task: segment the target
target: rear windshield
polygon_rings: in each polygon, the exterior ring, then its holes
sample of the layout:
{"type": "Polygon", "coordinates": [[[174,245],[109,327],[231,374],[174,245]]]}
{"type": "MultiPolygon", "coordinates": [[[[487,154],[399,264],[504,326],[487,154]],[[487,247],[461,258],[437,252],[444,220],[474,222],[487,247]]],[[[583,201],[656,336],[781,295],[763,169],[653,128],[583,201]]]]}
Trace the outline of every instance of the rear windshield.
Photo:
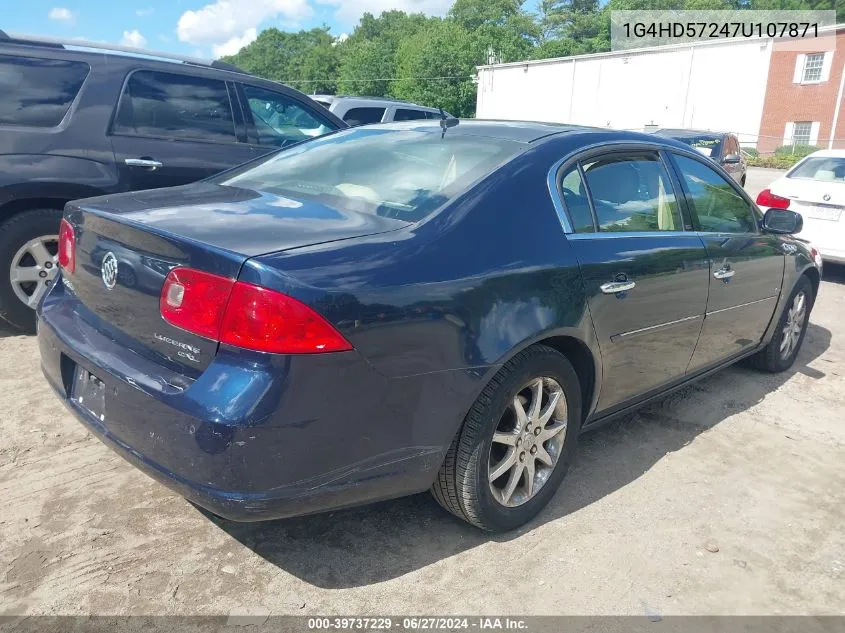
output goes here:
{"type": "Polygon", "coordinates": [[[89,71],[88,65],[80,62],[11,56],[0,56],[0,125],[11,125],[37,127],[54,127],[59,125],[79,91],[89,71]]]}
{"type": "Polygon", "coordinates": [[[362,129],[344,131],[307,142],[276,154],[264,162],[222,175],[215,181],[221,184],[259,190],[294,198],[308,198],[338,209],[370,213],[411,222],[419,221],[463,191],[474,182],[523,149],[525,144],[502,139],[445,134],[407,130],[362,129]]]}
{"type": "Polygon", "coordinates": [[[703,155],[712,158],[716,158],[721,155],[722,145],[722,141],[721,137],[705,135],[699,136],[678,136],[674,138],[690,146],[703,155]]]}
{"type": "Polygon", "coordinates": [[[845,157],[816,157],[807,159],[798,165],[792,172],[788,174],[788,178],[804,178],[822,181],[839,182],[845,182],[845,157]]]}

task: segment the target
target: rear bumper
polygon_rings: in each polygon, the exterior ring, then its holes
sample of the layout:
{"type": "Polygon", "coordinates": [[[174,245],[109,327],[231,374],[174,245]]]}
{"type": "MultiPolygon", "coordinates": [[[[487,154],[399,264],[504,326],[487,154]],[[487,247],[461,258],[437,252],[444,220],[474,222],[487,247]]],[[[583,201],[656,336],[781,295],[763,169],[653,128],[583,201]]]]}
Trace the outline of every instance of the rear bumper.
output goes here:
{"type": "Polygon", "coordinates": [[[123,343],[107,338],[86,320],[85,309],[78,301],[60,292],[48,295],[39,311],[39,342],[43,374],[70,411],[107,445],[144,472],[191,501],[228,520],[251,521],[301,515],[420,492],[430,487],[461,417],[454,388],[437,402],[434,394],[444,394],[444,374],[392,380],[376,372],[357,352],[295,357],[282,357],[221,348],[212,364],[193,382],[169,373],[167,368],[128,350],[123,343]],[[100,378],[107,388],[103,420],[94,416],[70,398],[74,369],[78,365],[100,378]]]}

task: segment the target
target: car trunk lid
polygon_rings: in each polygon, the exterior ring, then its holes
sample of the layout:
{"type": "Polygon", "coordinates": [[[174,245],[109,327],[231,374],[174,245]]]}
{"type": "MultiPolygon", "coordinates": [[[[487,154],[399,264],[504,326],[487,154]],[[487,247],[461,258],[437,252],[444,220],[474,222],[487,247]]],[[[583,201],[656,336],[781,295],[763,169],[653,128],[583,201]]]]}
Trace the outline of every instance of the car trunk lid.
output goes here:
{"type": "Polygon", "coordinates": [[[74,228],[76,247],[75,271],[64,271],[65,285],[80,300],[95,323],[137,353],[201,372],[214,359],[218,343],[172,326],[161,317],[159,301],[165,278],[174,267],[188,267],[235,279],[246,259],[261,254],[393,230],[408,224],[372,215],[343,212],[312,202],[200,183],[198,186],[94,198],[68,204],[65,216],[74,228]]]}

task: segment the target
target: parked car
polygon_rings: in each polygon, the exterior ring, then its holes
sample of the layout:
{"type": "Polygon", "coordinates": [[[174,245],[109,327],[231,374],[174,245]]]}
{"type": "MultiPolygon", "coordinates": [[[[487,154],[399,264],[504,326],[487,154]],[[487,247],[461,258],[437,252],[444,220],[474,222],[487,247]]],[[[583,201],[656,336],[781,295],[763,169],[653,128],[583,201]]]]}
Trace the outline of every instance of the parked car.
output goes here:
{"type": "MultiPolygon", "coordinates": [[[[441,115],[438,109],[423,106],[400,100],[374,97],[341,96],[327,95],[311,95],[312,99],[346,122],[350,126],[356,126],[384,122],[430,119],[440,119],[441,115]]],[[[447,117],[452,117],[447,113],[447,117]]]]}
{"type": "Polygon", "coordinates": [[[801,215],[804,223],[802,237],[810,241],[820,252],[823,260],[838,263],[845,263],[845,198],[845,150],[819,150],[802,159],[783,176],[775,181],[758,195],[757,204],[763,209],[788,209],[801,215]]]}
{"type": "Polygon", "coordinates": [[[745,192],[717,165],[681,143],[642,134],[531,123],[452,120],[382,124],[339,131],[191,186],[71,202],[66,208],[60,243],[62,274],[39,308],[39,340],[44,376],[69,409],[100,439],[153,477],[219,516],[246,521],[298,515],[431,490],[445,509],[485,530],[507,530],[527,522],[549,502],[573,459],[578,433],[742,359],[772,373],[790,368],[800,348],[821,278],[812,250],[790,235],[801,230],[801,216],[784,210],[762,214],[745,192]]]}
{"type": "Polygon", "coordinates": [[[57,234],[62,209],[69,200],[97,195],[185,184],[196,181],[282,147],[347,125],[302,94],[283,85],[253,77],[228,64],[183,58],[97,44],[11,37],[0,31],[0,317],[18,328],[31,331],[35,323],[34,307],[56,278],[57,234]]]}
{"type": "Polygon", "coordinates": [[[742,153],[738,139],[735,134],[729,133],[676,129],[662,129],[655,132],[655,134],[678,140],[692,147],[697,151],[722,166],[724,170],[744,188],[746,180],[747,165],[742,153]]]}

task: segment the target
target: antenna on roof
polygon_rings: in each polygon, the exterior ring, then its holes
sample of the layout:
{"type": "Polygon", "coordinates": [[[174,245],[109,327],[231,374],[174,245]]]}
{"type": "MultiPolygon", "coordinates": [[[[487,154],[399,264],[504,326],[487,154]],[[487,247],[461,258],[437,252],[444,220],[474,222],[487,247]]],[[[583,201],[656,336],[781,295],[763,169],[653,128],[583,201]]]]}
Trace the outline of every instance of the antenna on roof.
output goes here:
{"type": "Polygon", "coordinates": [[[446,114],[442,107],[439,106],[438,109],[440,116],[441,139],[445,137],[445,134],[448,128],[453,127],[459,124],[459,120],[446,114]]]}

